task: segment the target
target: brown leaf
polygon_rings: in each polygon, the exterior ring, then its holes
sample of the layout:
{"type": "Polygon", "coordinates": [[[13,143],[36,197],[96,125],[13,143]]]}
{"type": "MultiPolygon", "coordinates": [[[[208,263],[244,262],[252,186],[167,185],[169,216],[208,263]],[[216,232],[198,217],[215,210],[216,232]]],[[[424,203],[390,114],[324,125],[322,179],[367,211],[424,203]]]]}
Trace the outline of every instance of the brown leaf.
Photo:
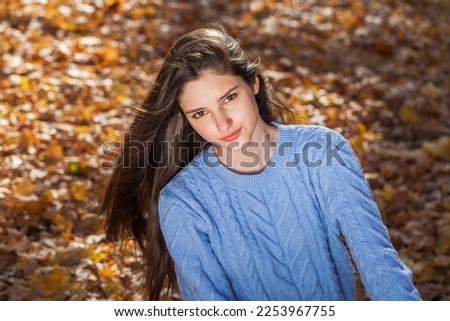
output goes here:
{"type": "Polygon", "coordinates": [[[400,110],[400,114],[399,114],[401,121],[407,124],[415,124],[419,122],[420,121],[420,117],[418,113],[414,108],[407,106],[402,106],[400,110]]]}
{"type": "Polygon", "coordinates": [[[435,251],[438,254],[450,254],[450,234],[446,235],[444,235],[440,237],[438,241],[436,246],[435,251]]]}
{"type": "Polygon", "coordinates": [[[16,280],[12,285],[7,288],[6,292],[10,301],[25,301],[33,299],[33,290],[28,287],[24,285],[22,281],[18,280],[16,280]]]}
{"type": "Polygon", "coordinates": [[[86,256],[86,250],[82,248],[76,248],[68,251],[64,253],[60,263],[63,266],[72,266],[78,264],[82,258],[86,256]]]}

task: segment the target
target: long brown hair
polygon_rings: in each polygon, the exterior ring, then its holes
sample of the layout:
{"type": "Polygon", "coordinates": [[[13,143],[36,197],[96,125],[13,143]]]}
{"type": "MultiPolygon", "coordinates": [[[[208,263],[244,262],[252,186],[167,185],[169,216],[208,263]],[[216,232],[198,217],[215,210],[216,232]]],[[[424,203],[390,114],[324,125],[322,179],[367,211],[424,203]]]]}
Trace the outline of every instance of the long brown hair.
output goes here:
{"type": "Polygon", "coordinates": [[[242,77],[247,83],[252,84],[258,76],[260,87],[256,99],[261,117],[267,122],[274,120],[284,122],[289,113],[288,109],[273,95],[258,60],[250,60],[235,40],[223,31],[209,28],[201,28],[184,35],[172,46],[162,65],[154,83],[143,103],[137,110],[118,150],[116,166],[109,180],[99,212],[106,220],[106,235],[109,240],[115,241],[132,237],[137,241],[144,255],[146,285],[150,300],[158,300],[164,287],[176,287],[176,277],[173,263],[168,252],[160,227],[158,209],[159,192],[180,169],[187,165],[206,143],[193,129],[183,114],[178,102],[178,98],[184,84],[199,77],[204,70],[211,70],[224,74],[231,74],[242,77]]]}

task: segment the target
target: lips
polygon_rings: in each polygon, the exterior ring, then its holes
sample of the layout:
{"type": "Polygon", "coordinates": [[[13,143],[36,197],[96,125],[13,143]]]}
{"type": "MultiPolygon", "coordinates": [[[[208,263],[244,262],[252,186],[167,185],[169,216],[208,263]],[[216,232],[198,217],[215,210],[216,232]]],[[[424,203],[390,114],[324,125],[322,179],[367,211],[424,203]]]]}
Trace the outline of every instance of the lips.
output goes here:
{"type": "Polygon", "coordinates": [[[239,128],[239,129],[233,132],[229,135],[226,136],[222,138],[223,141],[230,142],[235,140],[239,137],[241,130],[241,128],[239,128]]]}

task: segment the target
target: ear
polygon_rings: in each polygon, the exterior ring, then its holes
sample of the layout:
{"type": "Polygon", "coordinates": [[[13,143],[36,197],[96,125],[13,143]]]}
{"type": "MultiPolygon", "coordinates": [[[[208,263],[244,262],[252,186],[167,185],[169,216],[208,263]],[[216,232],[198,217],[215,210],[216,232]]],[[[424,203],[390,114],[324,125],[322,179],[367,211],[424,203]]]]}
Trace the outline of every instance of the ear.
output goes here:
{"type": "Polygon", "coordinates": [[[252,88],[255,95],[259,93],[260,82],[258,76],[255,76],[255,78],[252,85],[252,88]]]}

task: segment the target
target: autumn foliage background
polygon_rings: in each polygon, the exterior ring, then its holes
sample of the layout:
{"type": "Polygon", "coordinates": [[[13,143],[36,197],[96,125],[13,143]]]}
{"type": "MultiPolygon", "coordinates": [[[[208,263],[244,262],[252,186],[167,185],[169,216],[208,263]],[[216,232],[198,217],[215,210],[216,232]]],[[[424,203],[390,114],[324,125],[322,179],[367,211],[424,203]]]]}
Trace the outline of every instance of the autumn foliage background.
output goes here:
{"type": "MultiPolygon", "coordinates": [[[[108,158],[102,147],[106,142],[119,141],[132,107],[142,101],[168,48],[178,36],[197,27],[219,22],[251,53],[260,56],[275,89],[295,113],[297,122],[325,125],[339,131],[349,139],[360,159],[393,242],[401,257],[414,273],[414,280],[424,300],[450,300],[450,201],[449,197],[450,147],[449,99],[450,95],[450,6],[447,0],[409,1],[388,0],[260,1],[192,1],[82,0],[76,1],[34,0],[2,0],[0,7],[0,299],[5,300],[86,300],[91,299],[144,300],[138,264],[138,251],[130,241],[120,247],[105,241],[101,222],[91,217],[107,170],[101,166],[108,158]]],[[[359,299],[366,296],[360,290],[359,299]]]]}

